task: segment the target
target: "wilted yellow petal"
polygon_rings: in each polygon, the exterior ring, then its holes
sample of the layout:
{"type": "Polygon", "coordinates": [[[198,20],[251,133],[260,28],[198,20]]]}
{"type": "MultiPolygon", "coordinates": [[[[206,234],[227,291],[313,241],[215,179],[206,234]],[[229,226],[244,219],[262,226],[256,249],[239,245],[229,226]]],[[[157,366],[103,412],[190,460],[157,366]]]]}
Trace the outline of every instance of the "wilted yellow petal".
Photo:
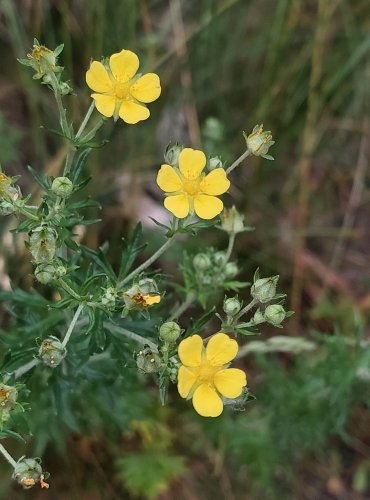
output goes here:
{"type": "Polygon", "coordinates": [[[148,73],[139,78],[131,87],[130,90],[131,95],[139,101],[146,103],[149,103],[154,101],[160,96],[161,92],[160,80],[157,74],[152,73],[148,73]]]}
{"type": "Polygon", "coordinates": [[[193,180],[198,178],[203,170],[206,164],[206,157],[204,152],[190,148],[184,148],[181,152],[179,156],[179,167],[180,171],[185,178],[189,180],[193,180]]]}
{"type": "Polygon", "coordinates": [[[194,408],[200,416],[209,417],[216,417],[220,415],[223,410],[223,403],[221,399],[213,388],[206,384],[201,384],[195,391],[192,400],[194,408]]]}
{"type": "Polygon", "coordinates": [[[116,100],[115,97],[101,94],[97,94],[95,93],[90,96],[95,100],[95,104],[96,108],[100,113],[106,117],[112,117],[115,109],[116,100]]]}
{"type": "Polygon", "coordinates": [[[181,189],[182,185],[181,179],[174,169],[174,168],[166,164],[163,164],[160,169],[157,176],[157,183],[160,188],[164,191],[169,193],[178,191],[181,189]]]}
{"type": "Polygon", "coordinates": [[[145,106],[136,103],[131,101],[123,101],[120,107],[119,111],[119,115],[126,123],[131,124],[135,124],[143,120],[147,119],[150,115],[149,109],[145,106]]]}
{"type": "Polygon", "coordinates": [[[93,61],[91,64],[89,69],[86,73],[86,83],[93,91],[101,93],[109,92],[112,88],[112,82],[110,78],[106,69],[103,64],[97,61],[93,61]]]}
{"type": "Polygon", "coordinates": [[[213,196],[202,194],[200,194],[194,197],[194,209],[197,216],[203,219],[211,219],[217,216],[222,211],[223,207],[223,202],[219,199],[213,196]]]}
{"type": "Polygon", "coordinates": [[[111,71],[115,79],[122,83],[126,82],[133,78],[137,71],[139,67],[139,60],[137,55],[131,51],[127,50],[122,50],[121,52],[113,54],[109,59],[109,63],[111,71]]]}
{"type": "Polygon", "coordinates": [[[228,363],[233,359],[234,359],[238,351],[238,345],[236,341],[232,339],[227,335],[223,333],[218,333],[212,336],[207,345],[206,350],[206,357],[210,364],[214,366],[220,366],[224,365],[228,363]]]}
{"type": "Polygon", "coordinates": [[[144,295],[143,298],[145,302],[146,305],[149,306],[159,303],[161,299],[161,296],[159,295],[144,295]]]}
{"type": "Polygon", "coordinates": [[[187,195],[183,194],[177,195],[170,195],[165,198],[164,203],[165,208],[178,218],[184,218],[188,215],[190,210],[189,201],[187,195]]]}
{"type": "Polygon", "coordinates": [[[178,348],[178,355],[182,364],[191,367],[195,367],[200,365],[202,357],[203,346],[203,342],[202,338],[198,335],[193,335],[181,341],[178,348]]]}
{"type": "Polygon", "coordinates": [[[208,195],[220,195],[224,193],[228,190],[230,186],[230,182],[227,178],[225,170],[222,168],[217,168],[205,176],[202,180],[200,184],[200,188],[202,192],[208,195]]]}
{"type": "Polygon", "coordinates": [[[178,373],[178,391],[181,397],[184,398],[188,397],[191,390],[196,381],[196,377],[194,373],[190,368],[184,366],[180,366],[178,373]]]}
{"type": "Polygon", "coordinates": [[[214,383],[218,391],[224,396],[228,398],[235,398],[239,396],[242,392],[243,387],[247,385],[246,374],[242,370],[235,368],[231,368],[227,369],[224,369],[217,372],[214,377],[214,383]]]}

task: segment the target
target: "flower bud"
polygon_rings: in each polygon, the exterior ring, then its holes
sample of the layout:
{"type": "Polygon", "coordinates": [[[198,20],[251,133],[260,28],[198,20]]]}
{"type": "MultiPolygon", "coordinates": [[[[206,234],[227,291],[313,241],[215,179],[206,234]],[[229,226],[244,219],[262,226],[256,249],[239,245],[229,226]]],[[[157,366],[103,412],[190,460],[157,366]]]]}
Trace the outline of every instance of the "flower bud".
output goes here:
{"type": "Polygon", "coordinates": [[[35,263],[49,263],[54,257],[56,250],[56,234],[54,230],[46,226],[40,226],[32,231],[30,239],[30,250],[33,257],[35,263]]]}
{"type": "Polygon", "coordinates": [[[9,412],[11,410],[15,407],[17,401],[18,393],[17,389],[15,387],[6,385],[2,383],[0,383],[0,412],[3,411],[9,412]]]}
{"type": "Polygon", "coordinates": [[[53,193],[62,198],[68,198],[71,194],[73,190],[73,184],[71,180],[67,177],[56,177],[53,182],[51,188],[53,192],[53,193]]]}
{"type": "Polygon", "coordinates": [[[208,255],[204,253],[199,253],[193,258],[193,262],[194,268],[198,271],[204,271],[208,270],[211,266],[211,261],[208,255]]]}
{"type": "Polygon", "coordinates": [[[228,262],[225,267],[225,273],[227,278],[233,278],[238,274],[239,270],[237,264],[233,262],[228,262]]]}
{"type": "Polygon", "coordinates": [[[210,171],[215,169],[218,168],[223,168],[223,163],[221,159],[217,156],[209,158],[208,163],[208,168],[210,171]]]}
{"type": "Polygon", "coordinates": [[[220,252],[216,252],[213,257],[215,265],[219,267],[223,266],[225,262],[225,256],[226,258],[225,252],[219,251],[220,252]]]}
{"type": "Polygon", "coordinates": [[[38,281],[43,284],[46,284],[52,281],[56,278],[56,270],[53,264],[39,264],[36,268],[34,273],[37,280],[38,281]]]}
{"type": "MultiPolygon", "coordinates": [[[[272,140],[272,135],[270,131],[263,131],[263,125],[256,125],[253,130],[247,137],[245,133],[244,136],[247,143],[247,147],[250,152],[254,155],[263,157],[267,155],[269,148],[275,143],[272,140]]],[[[273,159],[271,156],[269,159],[273,159]]]]}
{"type": "Polygon", "coordinates": [[[45,364],[53,368],[59,365],[66,355],[67,351],[58,338],[50,336],[41,343],[38,354],[39,359],[45,364]]]}
{"type": "Polygon", "coordinates": [[[9,215],[13,214],[16,210],[16,207],[10,202],[3,200],[5,201],[0,201],[0,215],[6,216],[9,215]]]}
{"type": "Polygon", "coordinates": [[[184,147],[180,144],[176,142],[177,143],[170,143],[167,147],[164,156],[165,162],[170,165],[174,167],[178,167],[178,162],[179,156],[183,148],[184,147]]]}
{"type": "Polygon", "coordinates": [[[285,318],[286,314],[285,310],[284,309],[281,305],[277,304],[272,304],[274,305],[268,305],[265,310],[264,315],[265,320],[269,323],[277,327],[278,326],[282,323],[285,318]]]}
{"type": "Polygon", "coordinates": [[[146,374],[155,373],[159,371],[161,364],[161,360],[158,354],[153,352],[148,346],[141,351],[138,352],[136,356],[136,364],[139,371],[146,374]]]}
{"type": "Polygon", "coordinates": [[[33,45],[32,53],[26,55],[28,56],[29,62],[31,66],[36,72],[35,78],[40,78],[45,75],[49,73],[55,73],[58,69],[56,65],[57,59],[55,53],[51,50],[46,47],[41,45],[37,43],[33,45]]]}
{"type": "Polygon", "coordinates": [[[244,225],[244,216],[238,212],[234,206],[229,209],[224,209],[221,215],[221,228],[225,231],[230,234],[237,234],[242,232],[246,229],[244,225]]]}
{"type": "Polygon", "coordinates": [[[59,84],[59,88],[62,95],[64,96],[73,94],[73,89],[69,84],[68,82],[64,82],[60,81],[59,84]]]}
{"type": "Polygon", "coordinates": [[[116,293],[114,288],[112,287],[108,287],[110,288],[105,289],[103,295],[101,299],[102,304],[106,306],[106,307],[110,309],[114,309],[116,301],[116,293]]]}
{"type": "Polygon", "coordinates": [[[21,458],[16,465],[12,476],[24,489],[28,489],[32,487],[40,481],[42,488],[45,483],[43,481],[44,477],[42,468],[40,464],[40,459],[32,458],[21,458]]]}
{"type": "Polygon", "coordinates": [[[239,300],[235,297],[233,298],[227,298],[224,300],[223,307],[224,312],[229,316],[233,316],[237,314],[240,310],[241,308],[241,304],[239,300]]]}
{"type": "Polygon", "coordinates": [[[263,314],[260,309],[257,309],[257,310],[254,315],[252,319],[251,318],[251,322],[254,326],[255,325],[266,322],[265,321],[265,318],[263,314]]]}
{"type": "Polygon", "coordinates": [[[253,298],[262,303],[268,302],[274,298],[276,294],[276,288],[279,276],[273,276],[275,277],[263,278],[259,279],[255,281],[251,288],[251,294],[253,298]]]}
{"type": "Polygon", "coordinates": [[[165,342],[170,344],[174,344],[179,337],[181,333],[181,329],[179,325],[175,322],[174,321],[170,321],[163,324],[162,324],[159,330],[159,335],[161,339],[165,342]]]}

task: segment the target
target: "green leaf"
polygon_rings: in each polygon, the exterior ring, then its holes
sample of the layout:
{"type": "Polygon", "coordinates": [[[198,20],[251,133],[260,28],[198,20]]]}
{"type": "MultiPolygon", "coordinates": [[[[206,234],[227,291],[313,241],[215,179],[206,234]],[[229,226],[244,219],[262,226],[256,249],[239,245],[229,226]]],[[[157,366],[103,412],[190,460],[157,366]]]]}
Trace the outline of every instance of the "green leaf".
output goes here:
{"type": "Polygon", "coordinates": [[[122,253],[119,273],[118,278],[118,283],[127,275],[140,252],[147,246],[141,243],[140,242],[142,235],[142,227],[141,223],[138,223],[135,228],[133,232],[131,237],[126,244],[125,248],[122,253]]]}
{"type": "Polygon", "coordinates": [[[88,157],[90,153],[90,149],[85,149],[87,150],[82,151],[79,156],[74,168],[73,169],[70,173],[70,178],[73,184],[75,184],[80,176],[86,164],[88,157]]]}
{"type": "Polygon", "coordinates": [[[46,192],[51,193],[51,186],[49,181],[45,175],[38,172],[30,166],[27,167],[27,168],[35,180],[46,192]]]}
{"type": "Polygon", "coordinates": [[[199,318],[190,324],[190,325],[186,332],[185,337],[187,337],[196,333],[199,333],[212,317],[214,316],[215,312],[215,307],[212,308],[212,309],[206,312],[199,318]]]}

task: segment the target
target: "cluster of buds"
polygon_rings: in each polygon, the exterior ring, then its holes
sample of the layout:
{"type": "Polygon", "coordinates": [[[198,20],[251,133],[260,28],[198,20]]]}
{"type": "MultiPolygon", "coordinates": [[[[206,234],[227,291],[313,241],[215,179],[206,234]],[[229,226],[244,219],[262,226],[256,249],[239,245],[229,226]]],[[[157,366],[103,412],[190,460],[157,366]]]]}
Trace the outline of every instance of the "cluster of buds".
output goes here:
{"type": "Polygon", "coordinates": [[[222,212],[221,217],[221,223],[219,228],[231,235],[232,234],[236,235],[236,234],[248,231],[252,231],[253,229],[252,227],[244,225],[244,215],[240,214],[236,209],[234,205],[232,208],[226,209],[222,212]]]}
{"type": "Polygon", "coordinates": [[[0,383],[0,423],[3,423],[9,419],[10,414],[11,410],[13,410],[17,404],[18,391],[17,391],[16,387],[7,385],[3,384],[5,383],[0,383]]]}
{"type": "Polygon", "coordinates": [[[247,147],[250,152],[251,153],[256,156],[261,156],[266,159],[271,160],[275,159],[272,156],[267,154],[271,146],[276,142],[272,140],[272,135],[270,131],[263,131],[263,124],[254,127],[252,132],[248,135],[243,132],[244,137],[246,141],[247,147]]]}
{"type": "Polygon", "coordinates": [[[66,355],[67,351],[66,349],[58,338],[53,336],[51,336],[42,341],[38,353],[38,357],[42,362],[50,367],[54,368],[59,365],[66,355]]]}
{"type": "Polygon", "coordinates": [[[161,299],[156,282],[152,279],[148,278],[140,279],[139,282],[134,284],[127,290],[123,294],[123,298],[125,305],[125,311],[127,312],[131,310],[144,310],[151,306],[159,303],[161,299]]]}
{"type": "Polygon", "coordinates": [[[234,262],[226,262],[226,255],[224,251],[213,252],[211,251],[207,253],[199,253],[194,256],[193,261],[193,265],[196,272],[196,277],[200,286],[214,286],[218,287],[223,285],[228,280],[235,278],[239,271],[237,264],[234,262]]]}
{"type": "Polygon", "coordinates": [[[47,284],[53,281],[57,280],[65,275],[67,271],[66,267],[62,264],[57,261],[52,261],[54,262],[40,264],[37,266],[34,273],[36,280],[43,284],[47,284]]]}
{"type": "Polygon", "coordinates": [[[144,345],[144,349],[140,351],[135,355],[136,365],[140,372],[145,374],[158,373],[160,370],[162,364],[160,356],[149,347],[144,345]]]}
{"type": "Polygon", "coordinates": [[[9,215],[17,211],[17,201],[20,200],[21,196],[20,190],[18,186],[13,185],[17,178],[18,177],[9,177],[3,173],[0,168],[0,215],[9,215]]]}
{"type": "Polygon", "coordinates": [[[43,472],[41,465],[41,460],[38,458],[28,458],[22,457],[17,463],[14,468],[13,475],[12,477],[25,489],[30,489],[38,483],[40,484],[41,488],[49,488],[49,484],[45,482],[45,477],[49,476],[43,472]]]}
{"type": "Polygon", "coordinates": [[[164,155],[165,162],[169,165],[173,167],[178,168],[178,162],[179,156],[181,152],[184,148],[184,146],[176,142],[174,143],[170,143],[166,148],[164,155]]]}
{"type": "Polygon", "coordinates": [[[43,225],[34,229],[31,234],[29,244],[29,248],[34,260],[35,264],[49,263],[53,260],[56,250],[57,235],[54,229],[45,225],[43,225]]]}

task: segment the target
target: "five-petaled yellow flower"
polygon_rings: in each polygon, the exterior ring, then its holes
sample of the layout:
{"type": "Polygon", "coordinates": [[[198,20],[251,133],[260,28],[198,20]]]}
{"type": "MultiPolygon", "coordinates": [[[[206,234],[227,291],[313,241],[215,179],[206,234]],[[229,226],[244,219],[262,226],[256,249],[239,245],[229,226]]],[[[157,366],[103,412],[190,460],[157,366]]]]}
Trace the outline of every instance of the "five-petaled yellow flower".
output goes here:
{"type": "Polygon", "coordinates": [[[197,334],[185,339],[179,344],[178,353],[181,363],[178,374],[178,391],[182,398],[192,398],[194,408],[201,416],[210,417],[217,417],[223,412],[223,402],[219,394],[227,398],[235,398],[241,395],[243,387],[247,384],[245,373],[239,369],[226,367],[231,360],[235,358],[238,351],[238,343],[225,334],[220,332],[211,337],[205,349],[202,338],[197,334]]]}
{"type": "Polygon", "coordinates": [[[88,86],[95,92],[90,96],[94,99],[97,110],[106,117],[118,116],[127,123],[134,124],[142,120],[147,119],[150,115],[149,109],[142,103],[149,103],[155,101],[160,95],[161,91],[160,80],[157,74],[152,73],[148,73],[138,78],[135,76],[139,67],[139,60],[136,54],[128,50],[122,50],[121,52],[111,55],[109,59],[109,70],[100,62],[94,60],[86,74],[86,81],[88,86]]]}
{"type": "Polygon", "coordinates": [[[157,183],[162,190],[166,192],[167,196],[164,201],[164,206],[178,218],[184,218],[195,211],[196,215],[203,219],[211,219],[218,215],[223,209],[223,203],[217,196],[226,192],[230,186],[230,183],[223,168],[216,168],[206,175],[202,174],[206,164],[206,156],[202,151],[189,148],[185,148],[180,152],[178,163],[180,168],[174,168],[167,164],[163,164],[158,172],[157,183]]]}

